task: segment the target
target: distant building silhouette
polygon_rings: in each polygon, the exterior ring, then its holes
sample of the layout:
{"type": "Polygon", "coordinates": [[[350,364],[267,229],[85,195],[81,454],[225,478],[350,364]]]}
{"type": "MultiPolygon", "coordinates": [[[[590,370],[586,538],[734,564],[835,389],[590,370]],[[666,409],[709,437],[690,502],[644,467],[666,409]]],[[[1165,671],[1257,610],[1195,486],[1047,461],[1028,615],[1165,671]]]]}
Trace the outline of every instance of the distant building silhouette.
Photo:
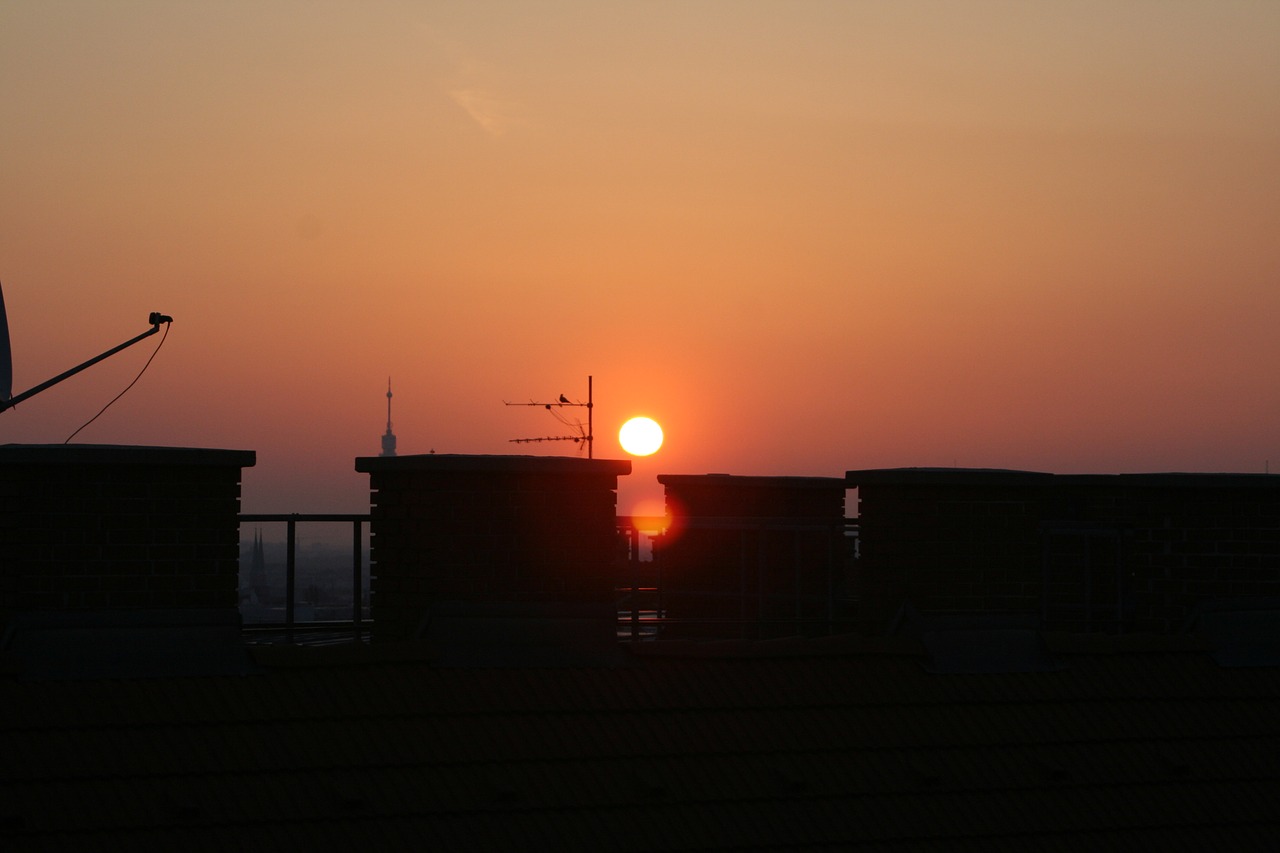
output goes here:
{"type": "Polygon", "coordinates": [[[390,376],[388,379],[388,389],[386,393],[387,401],[387,422],[386,431],[381,440],[382,451],[380,456],[385,457],[392,457],[396,456],[396,437],[393,432],[392,428],[391,413],[391,404],[392,394],[390,376]]]}
{"type": "Polygon", "coordinates": [[[269,599],[269,591],[266,577],[264,548],[260,529],[256,529],[248,578],[248,588],[249,602],[254,605],[262,606],[267,604],[269,599]]]}

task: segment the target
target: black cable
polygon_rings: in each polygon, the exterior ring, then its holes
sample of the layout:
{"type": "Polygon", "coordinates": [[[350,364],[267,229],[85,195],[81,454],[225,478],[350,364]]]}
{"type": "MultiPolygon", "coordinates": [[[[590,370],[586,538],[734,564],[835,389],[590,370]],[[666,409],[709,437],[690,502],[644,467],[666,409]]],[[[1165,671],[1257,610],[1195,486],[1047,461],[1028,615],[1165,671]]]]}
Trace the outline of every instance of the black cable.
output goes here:
{"type": "Polygon", "coordinates": [[[81,431],[92,423],[112,405],[131,389],[146,371],[163,344],[170,328],[170,324],[166,322],[164,332],[155,349],[133,381],[114,398],[105,405],[101,410],[69,436],[63,443],[67,444],[81,431]]]}

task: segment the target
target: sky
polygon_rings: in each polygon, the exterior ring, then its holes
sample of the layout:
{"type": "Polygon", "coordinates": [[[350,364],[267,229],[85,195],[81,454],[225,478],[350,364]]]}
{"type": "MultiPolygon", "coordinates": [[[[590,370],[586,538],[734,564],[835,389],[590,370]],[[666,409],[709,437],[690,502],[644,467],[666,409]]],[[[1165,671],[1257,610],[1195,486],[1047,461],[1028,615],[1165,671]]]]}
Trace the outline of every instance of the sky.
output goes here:
{"type": "MultiPolygon", "coordinates": [[[[356,512],[369,507],[368,481],[353,460],[379,453],[389,376],[400,453],[575,455],[574,443],[510,444],[511,438],[566,434],[546,410],[503,403],[585,398],[592,377],[596,458],[626,458],[615,437],[624,419],[646,414],[663,425],[667,442],[619,482],[619,513],[660,514],[659,473],[838,476],[851,469],[908,466],[1002,467],[1062,473],[1280,470],[1280,4],[1271,0],[1007,2],[757,0],[618,2],[10,0],[0,5],[0,282],[8,308],[16,394],[147,329],[151,310],[175,318],[164,344],[138,383],[74,442],[254,449],[258,464],[244,473],[242,508],[249,512],[356,512]]],[[[157,335],[0,415],[0,443],[61,443],[131,382],[154,352],[157,335]]]]}

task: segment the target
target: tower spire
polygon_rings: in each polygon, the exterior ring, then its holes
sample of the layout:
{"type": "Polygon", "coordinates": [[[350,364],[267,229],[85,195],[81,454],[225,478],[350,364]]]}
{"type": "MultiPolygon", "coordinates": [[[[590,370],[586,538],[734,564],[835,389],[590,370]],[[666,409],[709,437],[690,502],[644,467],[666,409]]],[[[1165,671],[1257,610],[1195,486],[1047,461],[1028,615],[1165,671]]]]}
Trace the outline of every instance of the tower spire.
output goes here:
{"type": "Polygon", "coordinates": [[[388,376],[388,386],[386,394],[387,400],[387,419],[386,432],[381,439],[382,452],[380,455],[384,457],[391,457],[396,456],[396,437],[392,431],[391,408],[391,400],[393,395],[391,388],[391,380],[388,376]]]}

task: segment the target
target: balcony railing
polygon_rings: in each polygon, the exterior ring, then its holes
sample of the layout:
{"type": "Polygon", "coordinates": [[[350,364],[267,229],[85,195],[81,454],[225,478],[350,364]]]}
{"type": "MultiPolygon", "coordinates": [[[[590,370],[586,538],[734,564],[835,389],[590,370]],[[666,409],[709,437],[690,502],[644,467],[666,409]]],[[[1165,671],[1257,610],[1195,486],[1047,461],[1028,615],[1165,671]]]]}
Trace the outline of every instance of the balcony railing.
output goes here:
{"type": "MultiPolygon", "coordinates": [[[[246,633],[260,633],[294,642],[300,633],[324,637],[348,636],[363,641],[373,619],[365,615],[369,603],[365,597],[366,582],[365,537],[371,514],[246,513],[239,516],[240,523],[284,523],[286,532],[285,579],[282,619],[259,621],[245,626],[246,633]],[[298,552],[298,524],[349,524],[351,528],[351,619],[297,619],[298,552]]],[[[769,596],[793,601],[797,614],[776,619],[764,618],[765,607],[757,605],[754,616],[747,619],[745,606],[741,619],[716,619],[703,617],[673,618],[667,614],[663,594],[662,565],[659,559],[643,560],[642,536],[656,537],[665,530],[665,519],[659,517],[617,516],[617,529],[621,546],[625,546],[625,560],[615,590],[619,639],[635,642],[656,638],[663,627],[699,625],[717,636],[747,636],[771,622],[797,626],[811,622],[828,633],[839,621],[837,611],[847,611],[851,603],[834,583],[821,601],[827,614],[818,619],[802,617],[802,612],[814,612],[808,596],[769,596]]],[[[834,574],[843,571],[846,561],[856,556],[857,520],[845,519],[844,526],[847,554],[833,555],[827,572],[834,574]]],[[[739,593],[681,590],[684,598],[739,598],[739,593]]],[[[744,558],[741,568],[744,574],[751,570],[744,558]]],[[[761,598],[758,589],[750,597],[761,598]]]]}
{"type": "Polygon", "coordinates": [[[241,523],[284,523],[286,528],[285,586],[283,622],[265,622],[246,627],[250,630],[284,631],[286,640],[292,642],[298,629],[317,630],[348,630],[355,639],[362,639],[367,628],[364,612],[366,604],[364,597],[365,582],[364,547],[365,526],[370,522],[370,514],[347,514],[249,513],[238,516],[241,523]],[[297,528],[300,523],[351,524],[352,559],[351,566],[352,590],[352,618],[348,620],[306,620],[300,624],[296,617],[297,589],[297,528]]]}

